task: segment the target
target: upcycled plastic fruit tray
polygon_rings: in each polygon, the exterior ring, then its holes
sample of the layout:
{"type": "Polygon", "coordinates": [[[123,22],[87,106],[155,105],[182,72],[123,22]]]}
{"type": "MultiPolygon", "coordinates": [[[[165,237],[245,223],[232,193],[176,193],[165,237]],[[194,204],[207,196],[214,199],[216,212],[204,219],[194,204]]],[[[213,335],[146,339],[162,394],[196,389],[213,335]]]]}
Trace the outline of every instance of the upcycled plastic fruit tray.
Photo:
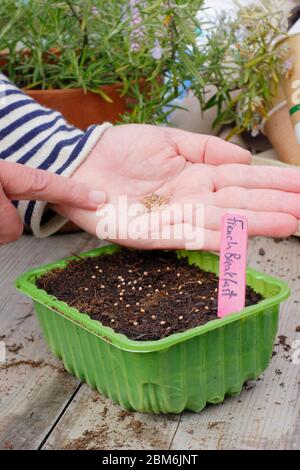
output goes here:
{"type": "MultiPolygon", "coordinates": [[[[62,268],[74,256],[63,260],[34,269],[21,275],[16,282],[16,287],[33,300],[39,322],[46,340],[54,354],[62,360],[66,369],[90,386],[119,404],[126,409],[155,413],[179,413],[185,409],[196,411],[202,410],[207,403],[221,403],[226,395],[240,394],[244,382],[249,379],[256,379],[269,364],[278,323],[279,304],[290,295],[288,286],[281,281],[251,269],[247,269],[247,284],[266,298],[256,305],[245,308],[241,311],[220,319],[213,320],[201,326],[154,341],[138,341],[132,340],[71,307],[40,289],[34,284],[37,278],[47,272],[57,268],[62,268]]],[[[177,251],[178,256],[185,257],[187,262],[207,271],[218,273],[219,257],[208,252],[184,251],[177,251]]],[[[112,254],[121,248],[114,245],[109,245],[80,255],[84,257],[112,254]]]]}

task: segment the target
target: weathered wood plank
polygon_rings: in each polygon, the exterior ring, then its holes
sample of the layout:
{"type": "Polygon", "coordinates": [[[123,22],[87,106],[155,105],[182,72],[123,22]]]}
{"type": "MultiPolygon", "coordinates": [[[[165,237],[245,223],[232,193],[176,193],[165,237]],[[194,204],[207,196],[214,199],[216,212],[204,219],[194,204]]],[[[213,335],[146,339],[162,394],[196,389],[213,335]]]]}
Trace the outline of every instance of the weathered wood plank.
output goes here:
{"type": "Polygon", "coordinates": [[[43,449],[127,449],[168,449],[177,427],[179,416],[171,415],[150,415],[123,411],[120,407],[108,399],[91,390],[87,385],[82,385],[76,396],[44,445],[43,449]]]}
{"type": "Polygon", "coordinates": [[[13,286],[15,278],[24,271],[36,266],[47,263],[68,255],[73,251],[81,251],[88,245],[92,246],[99,245],[99,240],[93,238],[86,234],[76,234],[72,235],[57,236],[42,240],[37,240],[30,236],[25,236],[16,243],[0,248],[1,281],[0,294],[0,336],[6,344],[7,361],[0,366],[0,448],[33,449],[37,448],[55,421],[78,386],[78,381],[63,370],[60,363],[51,354],[41,336],[37,321],[33,313],[31,301],[17,292],[13,286]]]}
{"type": "MultiPolygon", "coordinates": [[[[275,347],[277,353],[273,358],[269,367],[260,381],[249,385],[240,396],[226,399],[223,405],[209,406],[199,414],[184,413],[172,444],[172,449],[300,449],[299,421],[300,415],[300,364],[296,365],[290,362],[292,350],[285,351],[281,344],[275,347]]],[[[271,240],[257,238],[251,241],[249,262],[253,267],[286,280],[292,289],[292,296],[282,307],[278,334],[288,336],[286,341],[290,346],[295,339],[300,339],[300,333],[296,331],[296,326],[300,325],[300,240],[295,238],[277,243],[271,240]],[[265,255],[261,256],[259,252],[260,247],[265,250],[265,255]]]]}

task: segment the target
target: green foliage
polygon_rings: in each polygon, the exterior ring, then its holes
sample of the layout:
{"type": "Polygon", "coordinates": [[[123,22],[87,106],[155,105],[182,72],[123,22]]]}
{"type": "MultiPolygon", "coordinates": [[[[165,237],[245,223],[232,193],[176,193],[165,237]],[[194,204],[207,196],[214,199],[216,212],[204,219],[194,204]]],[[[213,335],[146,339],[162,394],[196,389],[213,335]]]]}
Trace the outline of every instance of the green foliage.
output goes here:
{"type": "MultiPolygon", "coordinates": [[[[20,87],[47,89],[80,87],[86,90],[98,92],[101,85],[120,83],[124,92],[131,97],[132,107],[131,112],[121,117],[124,122],[133,122],[164,123],[172,109],[172,102],[179,94],[179,87],[183,87],[186,80],[190,80],[192,88],[197,88],[200,96],[204,84],[201,74],[204,58],[196,43],[197,31],[200,25],[195,15],[197,11],[203,7],[204,0],[60,0],[0,0],[0,50],[4,57],[1,61],[3,72],[20,87]]],[[[109,101],[109,96],[103,95],[109,101]]]]}
{"type": "Polygon", "coordinates": [[[205,68],[203,72],[203,78],[206,83],[216,87],[216,93],[205,105],[206,109],[216,106],[218,111],[214,126],[222,124],[235,123],[235,128],[231,134],[251,131],[253,135],[257,135],[261,118],[266,115],[272,104],[272,98],[277,94],[278,84],[287,72],[284,65],[285,47],[278,41],[286,36],[286,24],[281,8],[282,2],[278,1],[261,0],[260,4],[252,4],[246,7],[241,6],[236,0],[236,11],[230,16],[221,15],[216,23],[209,28],[207,34],[207,40],[203,52],[206,57],[205,68]]]}

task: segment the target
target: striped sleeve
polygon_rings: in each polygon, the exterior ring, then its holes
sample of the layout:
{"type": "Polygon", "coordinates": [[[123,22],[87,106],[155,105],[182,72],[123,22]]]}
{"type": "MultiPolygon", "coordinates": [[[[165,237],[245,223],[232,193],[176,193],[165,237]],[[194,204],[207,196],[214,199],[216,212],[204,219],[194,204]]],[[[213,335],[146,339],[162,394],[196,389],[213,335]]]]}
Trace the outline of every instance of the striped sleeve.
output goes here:
{"type": "MultiPolygon", "coordinates": [[[[108,123],[91,126],[84,132],[68,124],[59,112],[45,108],[29,97],[10,82],[4,75],[0,74],[0,159],[23,164],[33,168],[37,168],[68,177],[73,173],[86,158],[103,133],[111,125],[108,123]]],[[[24,224],[28,226],[37,237],[45,237],[53,233],[63,226],[67,220],[57,215],[50,217],[45,217],[47,203],[40,201],[13,201],[19,213],[24,224]]]]}

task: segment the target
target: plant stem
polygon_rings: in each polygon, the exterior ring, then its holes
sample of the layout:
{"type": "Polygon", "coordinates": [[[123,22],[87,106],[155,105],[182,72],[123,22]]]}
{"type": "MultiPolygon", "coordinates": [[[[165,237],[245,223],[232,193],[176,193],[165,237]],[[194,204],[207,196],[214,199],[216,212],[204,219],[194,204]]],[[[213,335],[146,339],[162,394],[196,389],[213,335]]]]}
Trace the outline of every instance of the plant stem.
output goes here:
{"type": "Polygon", "coordinates": [[[66,2],[70,9],[73,15],[78,21],[79,22],[80,28],[83,34],[83,41],[78,63],[81,64],[81,63],[85,49],[88,45],[88,36],[87,23],[84,24],[83,19],[79,16],[74,7],[71,0],[66,0],[66,2]]]}
{"type": "MultiPolygon", "coordinates": [[[[172,60],[175,60],[175,56],[176,52],[174,45],[175,47],[174,35],[176,31],[176,27],[174,23],[174,16],[172,15],[169,22],[168,27],[171,45],[171,56],[172,60]]],[[[169,11],[168,15],[171,15],[172,8],[171,5],[170,0],[167,0],[167,5],[169,9],[169,11]]]]}

